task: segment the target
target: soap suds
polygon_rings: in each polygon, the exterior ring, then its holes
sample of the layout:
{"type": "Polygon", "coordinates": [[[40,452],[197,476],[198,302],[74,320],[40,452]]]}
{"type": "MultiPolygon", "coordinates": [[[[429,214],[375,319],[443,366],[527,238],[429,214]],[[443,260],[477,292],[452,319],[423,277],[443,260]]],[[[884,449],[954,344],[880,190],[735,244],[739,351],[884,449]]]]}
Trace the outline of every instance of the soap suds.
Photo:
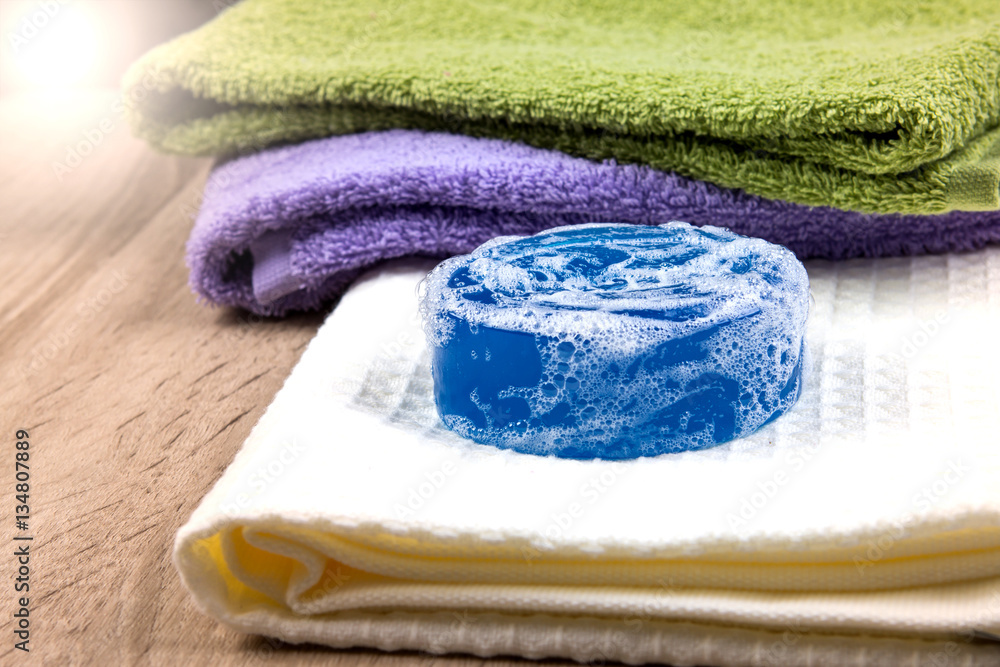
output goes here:
{"type": "Polygon", "coordinates": [[[531,237],[501,237],[467,255],[446,260],[431,273],[422,292],[422,309],[433,358],[437,402],[446,426],[473,440],[535,454],[591,458],[625,458],[705,447],[748,434],[791,407],[799,395],[804,328],[809,306],[808,277],[800,262],[785,248],[713,227],[696,227],[677,222],[657,227],[616,224],[594,224],[553,229],[531,237]]]}

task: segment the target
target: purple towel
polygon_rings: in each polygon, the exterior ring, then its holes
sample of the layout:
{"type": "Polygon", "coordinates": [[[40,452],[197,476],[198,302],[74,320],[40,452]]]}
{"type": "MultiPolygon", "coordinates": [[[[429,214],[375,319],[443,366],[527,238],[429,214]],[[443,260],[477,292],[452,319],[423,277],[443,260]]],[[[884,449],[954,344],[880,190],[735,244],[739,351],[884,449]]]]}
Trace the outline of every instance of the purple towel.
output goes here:
{"type": "Polygon", "coordinates": [[[969,250],[1000,240],[1000,212],[957,212],[934,216],[873,215],[773,201],[642,167],[593,162],[555,152],[502,141],[436,133],[399,130],[328,138],[269,150],[236,159],[216,168],[206,184],[204,200],[187,248],[193,289],[212,303],[240,306],[267,316],[320,307],[338,296],[358,273],[382,260],[411,255],[442,257],[468,252],[496,235],[530,234],[559,225],[601,221],[655,224],[676,220],[727,227],[740,234],[760,237],[790,247],[799,257],[837,259],[969,250]]]}

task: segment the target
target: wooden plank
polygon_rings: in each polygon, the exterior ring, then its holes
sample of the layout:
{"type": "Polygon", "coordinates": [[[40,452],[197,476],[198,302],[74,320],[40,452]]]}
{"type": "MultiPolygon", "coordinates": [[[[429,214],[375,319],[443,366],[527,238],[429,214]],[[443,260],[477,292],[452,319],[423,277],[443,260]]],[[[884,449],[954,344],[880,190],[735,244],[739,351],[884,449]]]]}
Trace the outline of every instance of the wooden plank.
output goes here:
{"type": "MultiPolygon", "coordinates": [[[[227,466],[322,322],[322,313],[267,321],[197,304],[186,283],[183,249],[210,162],[157,155],[130,137],[110,94],[78,96],[53,108],[51,100],[27,96],[0,103],[0,336],[2,451],[12,458],[15,430],[30,431],[31,500],[31,655],[13,649],[11,614],[0,620],[0,664],[209,664],[216,665],[276,664],[456,667],[482,663],[479,659],[295,647],[229,630],[198,612],[169,560],[174,535],[227,466]],[[68,174],[54,167],[109,124],[114,125],[68,174]]],[[[13,543],[14,521],[9,504],[1,530],[5,546],[13,543]]],[[[13,466],[4,465],[2,491],[10,504],[14,480],[13,466]]],[[[11,610],[13,593],[8,589],[3,606],[11,610]]]]}

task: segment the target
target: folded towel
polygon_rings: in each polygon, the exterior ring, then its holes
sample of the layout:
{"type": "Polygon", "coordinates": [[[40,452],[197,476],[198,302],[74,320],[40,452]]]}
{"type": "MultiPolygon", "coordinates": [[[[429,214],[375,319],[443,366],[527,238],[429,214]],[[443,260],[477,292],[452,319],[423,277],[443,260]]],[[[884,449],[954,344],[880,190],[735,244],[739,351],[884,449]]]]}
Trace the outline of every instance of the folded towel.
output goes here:
{"type": "Polygon", "coordinates": [[[427,351],[419,324],[416,289],[430,263],[389,265],[355,284],[334,310],[230,466],[177,536],[174,558],[184,582],[203,610],[233,627],[290,641],[431,651],[723,665],[996,665],[997,649],[974,638],[1000,635],[1000,385],[994,334],[1000,326],[1000,247],[969,254],[807,263],[815,302],[807,334],[810,359],[802,397],[793,410],[752,436],[702,451],[620,462],[567,460],[521,454],[465,441],[443,427],[434,411],[427,351]]]}
{"type": "Polygon", "coordinates": [[[788,246],[801,258],[818,257],[833,259],[973,249],[1000,240],[1000,212],[954,212],[938,216],[871,215],[828,208],[812,208],[761,198],[641,167],[601,163],[504,141],[416,131],[398,130],[330,138],[270,150],[231,161],[215,170],[206,187],[203,203],[187,250],[193,288],[211,302],[241,306],[262,314],[282,314],[292,309],[315,308],[337,296],[360,271],[383,259],[412,255],[438,257],[466,253],[492,237],[504,234],[532,234],[549,227],[584,222],[617,221],[655,224],[677,219],[699,224],[712,224],[788,246]]]}
{"type": "Polygon", "coordinates": [[[720,5],[709,0],[542,3],[532,0],[477,2],[442,0],[369,3],[296,0],[245,0],[200,29],[156,49],[133,66],[125,81],[135,132],[164,150],[202,154],[257,149],[269,143],[396,127],[441,130],[514,139],[591,158],[641,163],[776,199],[873,212],[932,213],[1000,209],[1000,5],[976,0],[893,0],[878,3],[802,0],[720,5]]]}

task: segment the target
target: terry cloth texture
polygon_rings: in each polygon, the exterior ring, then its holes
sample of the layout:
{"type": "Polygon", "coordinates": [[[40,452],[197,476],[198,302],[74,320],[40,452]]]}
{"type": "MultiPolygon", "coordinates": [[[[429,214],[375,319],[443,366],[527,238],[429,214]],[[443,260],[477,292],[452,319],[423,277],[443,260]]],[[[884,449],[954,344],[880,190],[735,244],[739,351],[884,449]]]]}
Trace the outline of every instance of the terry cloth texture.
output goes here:
{"type": "Polygon", "coordinates": [[[1000,325],[1000,247],[969,254],[807,263],[815,301],[806,338],[810,356],[804,392],[794,409],[753,436],[707,450],[620,462],[568,460],[522,454],[465,441],[443,427],[434,410],[427,350],[419,327],[417,287],[431,264],[405,260],[362,279],[341,299],[232,463],[177,535],[174,558],[184,582],[203,610],[232,627],[296,642],[495,655],[554,656],[692,665],[936,665],[996,665],[998,647],[967,640],[1000,632],[1000,385],[995,333],[1000,325]]]}
{"type": "Polygon", "coordinates": [[[818,257],[832,259],[969,250],[1000,240],[1000,212],[954,212],[937,216],[872,215],[827,208],[812,208],[758,197],[642,167],[600,163],[506,141],[416,131],[396,130],[322,139],[239,158],[216,169],[207,183],[203,204],[187,249],[192,287],[212,303],[240,306],[262,314],[281,315],[290,310],[321,307],[340,294],[359,271],[385,259],[411,255],[438,257],[467,253],[495,235],[535,233],[549,227],[586,222],[662,223],[675,220],[728,227],[734,231],[788,246],[801,258],[818,257]]]}
{"type": "Polygon", "coordinates": [[[720,3],[708,0],[574,2],[417,0],[370,3],[299,0],[245,0],[205,26],[152,51],[134,65],[124,80],[135,133],[164,150],[203,155],[255,150],[272,143],[389,128],[416,128],[513,139],[590,158],[645,164],[774,199],[871,212],[941,213],[951,210],[1000,209],[1000,4],[975,0],[884,1],[774,0],[750,3],[720,3]]]}

